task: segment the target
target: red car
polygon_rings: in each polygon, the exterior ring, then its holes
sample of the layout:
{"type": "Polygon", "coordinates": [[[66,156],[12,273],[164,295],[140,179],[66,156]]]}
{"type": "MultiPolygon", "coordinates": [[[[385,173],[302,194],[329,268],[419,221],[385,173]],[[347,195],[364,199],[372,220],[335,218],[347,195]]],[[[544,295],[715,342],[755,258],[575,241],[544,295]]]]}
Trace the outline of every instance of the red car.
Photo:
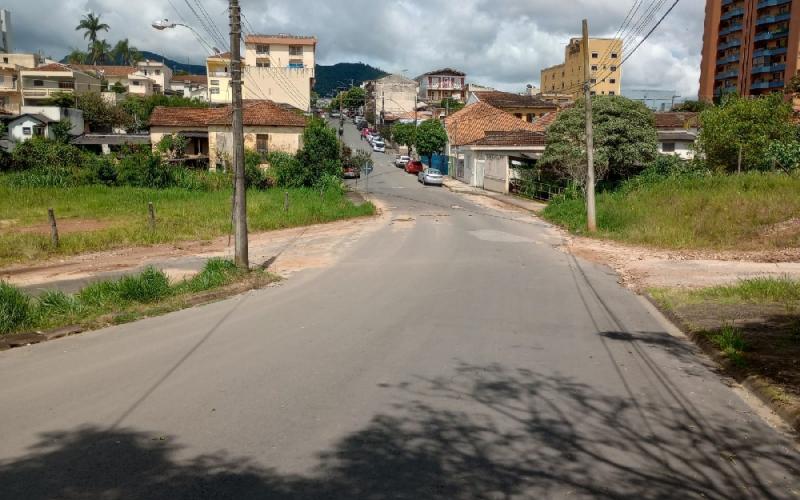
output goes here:
{"type": "Polygon", "coordinates": [[[424,170],[424,166],[421,161],[415,160],[411,160],[413,161],[409,161],[405,167],[405,172],[412,174],[417,174],[424,170]]]}

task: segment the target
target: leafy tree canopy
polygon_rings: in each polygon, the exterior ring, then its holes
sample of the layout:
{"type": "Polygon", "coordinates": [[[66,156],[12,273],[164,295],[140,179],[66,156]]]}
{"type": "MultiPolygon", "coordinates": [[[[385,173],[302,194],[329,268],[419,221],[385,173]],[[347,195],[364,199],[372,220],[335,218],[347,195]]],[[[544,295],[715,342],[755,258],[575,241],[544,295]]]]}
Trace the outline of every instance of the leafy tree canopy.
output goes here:
{"type": "Polygon", "coordinates": [[[310,120],[303,133],[303,147],[297,154],[297,158],[302,164],[304,174],[302,183],[309,186],[313,185],[326,174],[341,176],[340,144],[337,138],[336,130],[330,127],[321,119],[315,118],[310,120]]]}
{"type": "Polygon", "coordinates": [[[417,126],[416,137],[416,146],[419,154],[431,158],[435,154],[443,152],[448,140],[447,134],[443,124],[438,120],[428,120],[417,126]]]}
{"type": "Polygon", "coordinates": [[[784,102],[783,96],[779,94],[754,98],[744,98],[734,95],[729,96],[718,106],[707,109],[702,113],[700,118],[702,126],[697,143],[697,149],[705,158],[709,167],[715,170],[732,172],[738,168],[739,153],[742,153],[742,169],[772,169],[772,160],[767,153],[770,144],[776,141],[789,143],[797,139],[797,128],[790,121],[792,110],[790,103],[784,102]]]}
{"type": "Polygon", "coordinates": [[[414,124],[410,124],[398,123],[392,127],[392,136],[395,142],[409,148],[409,155],[415,145],[417,129],[414,124]]]}
{"type": "Polygon", "coordinates": [[[688,100],[681,103],[677,104],[673,107],[673,111],[680,112],[701,112],[713,106],[713,104],[709,102],[698,100],[688,100]]]}
{"type": "MultiPolygon", "coordinates": [[[[625,178],[636,174],[657,157],[657,136],[652,112],[641,103],[619,96],[596,96],[592,99],[593,107],[594,143],[594,158],[597,182],[610,174],[616,177],[625,178]]],[[[585,187],[587,166],[585,125],[585,100],[577,100],[574,107],[562,112],[548,130],[547,147],[541,161],[544,166],[554,169],[561,177],[569,178],[585,187]]]]}

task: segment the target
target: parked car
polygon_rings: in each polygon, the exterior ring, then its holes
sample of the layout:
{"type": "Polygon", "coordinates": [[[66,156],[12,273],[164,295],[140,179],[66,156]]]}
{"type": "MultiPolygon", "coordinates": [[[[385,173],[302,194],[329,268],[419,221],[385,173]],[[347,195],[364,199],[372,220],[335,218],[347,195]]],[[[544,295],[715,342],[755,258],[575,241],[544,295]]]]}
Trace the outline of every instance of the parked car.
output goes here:
{"type": "Polygon", "coordinates": [[[383,140],[379,138],[376,138],[372,143],[373,151],[376,152],[385,153],[385,144],[383,140]]]}
{"type": "Polygon", "coordinates": [[[399,168],[404,168],[408,163],[411,159],[409,156],[405,155],[397,155],[396,159],[395,160],[395,166],[399,168]]]}
{"type": "Polygon", "coordinates": [[[330,114],[330,118],[332,119],[336,119],[341,117],[339,116],[341,116],[339,111],[331,111],[330,114]]]}
{"type": "Polygon", "coordinates": [[[372,144],[377,141],[382,141],[382,139],[379,134],[375,131],[369,133],[367,139],[368,140],[370,144],[372,144]]]}
{"type": "Polygon", "coordinates": [[[424,166],[421,161],[416,160],[412,160],[407,163],[404,169],[406,173],[414,174],[418,174],[424,170],[424,166]]]}
{"type": "Polygon", "coordinates": [[[356,126],[359,131],[360,129],[360,131],[368,128],[368,123],[364,120],[362,118],[362,120],[358,122],[356,126]]]}
{"type": "Polygon", "coordinates": [[[360,169],[354,166],[346,166],[343,170],[343,178],[348,179],[357,179],[361,177],[360,173],[360,169]]]}
{"type": "Polygon", "coordinates": [[[418,173],[418,181],[426,185],[443,185],[443,177],[441,173],[438,169],[428,168],[418,173]]]}

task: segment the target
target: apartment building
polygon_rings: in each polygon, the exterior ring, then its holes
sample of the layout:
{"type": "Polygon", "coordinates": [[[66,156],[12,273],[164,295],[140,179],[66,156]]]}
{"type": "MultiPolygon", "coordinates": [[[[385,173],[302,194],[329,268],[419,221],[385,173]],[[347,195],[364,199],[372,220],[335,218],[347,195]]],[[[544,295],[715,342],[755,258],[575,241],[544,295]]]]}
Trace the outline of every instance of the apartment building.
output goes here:
{"type": "Polygon", "coordinates": [[[399,117],[413,112],[417,103],[418,82],[400,75],[393,74],[365,83],[365,88],[367,95],[366,104],[367,112],[372,114],[376,120],[389,117],[399,117]]]}
{"type": "MultiPolygon", "coordinates": [[[[242,63],[243,81],[243,98],[250,100],[266,99],[289,105],[302,110],[310,110],[311,92],[315,79],[315,57],[317,41],[315,37],[279,34],[277,35],[249,35],[245,37],[245,49],[242,63]]],[[[207,62],[209,101],[213,103],[230,103],[232,99],[230,84],[230,54],[226,53],[208,57],[207,62]]]]}
{"type": "Polygon", "coordinates": [[[800,0],[707,0],[706,7],[699,98],[708,101],[728,93],[736,93],[743,96],[782,92],[788,82],[798,71],[800,36],[800,0]]]}
{"type": "Polygon", "coordinates": [[[0,114],[18,114],[21,112],[22,100],[22,96],[20,80],[20,70],[27,68],[32,68],[38,65],[39,61],[39,57],[34,54],[16,54],[0,53],[0,114]]]}
{"type": "Polygon", "coordinates": [[[466,90],[466,74],[462,72],[449,68],[429,72],[419,76],[415,79],[419,85],[419,98],[429,104],[438,103],[446,98],[451,98],[461,102],[466,102],[467,97],[466,90]]]}
{"type": "Polygon", "coordinates": [[[152,81],[152,92],[158,94],[163,94],[165,90],[169,90],[171,86],[171,82],[173,77],[173,71],[165,63],[158,61],[145,60],[137,63],[135,76],[144,77],[152,81]]]}
{"type": "Polygon", "coordinates": [[[60,63],[51,63],[33,68],[21,69],[19,78],[21,89],[22,104],[26,106],[31,105],[40,105],[55,94],[66,93],[78,95],[90,92],[99,92],[101,88],[101,79],[93,75],[82,72],[60,63]]]}
{"type": "MultiPolygon", "coordinates": [[[[623,43],[622,39],[590,38],[588,43],[590,55],[590,82],[592,86],[591,95],[620,95],[622,74],[621,63],[623,56],[623,43]]],[[[566,47],[564,62],[541,70],[541,92],[551,94],[563,94],[577,97],[584,93],[584,56],[582,38],[572,38],[566,47]]]]}

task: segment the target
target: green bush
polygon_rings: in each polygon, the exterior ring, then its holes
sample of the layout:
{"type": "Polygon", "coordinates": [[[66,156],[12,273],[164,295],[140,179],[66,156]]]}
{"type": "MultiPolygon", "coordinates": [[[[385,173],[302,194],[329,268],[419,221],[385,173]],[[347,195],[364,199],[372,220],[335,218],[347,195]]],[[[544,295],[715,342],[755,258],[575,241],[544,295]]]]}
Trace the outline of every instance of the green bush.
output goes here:
{"type": "Polygon", "coordinates": [[[251,150],[245,150],[245,180],[247,188],[266,189],[270,187],[270,180],[266,172],[261,166],[265,161],[261,154],[251,150]]]}
{"type": "Polygon", "coordinates": [[[0,281],[0,334],[9,333],[17,330],[29,324],[31,320],[32,310],[30,298],[15,287],[3,281],[0,281]]]}
{"type": "Polygon", "coordinates": [[[79,180],[76,174],[76,169],[61,167],[54,167],[50,168],[39,168],[13,173],[6,176],[6,181],[11,187],[28,188],[45,188],[49,187],[62,188],[74,187],[79,184],[79,180]]]}
{"type": "Polygon", "coordinates": [[[202,271],[190,279],[184,282],[178,289],[182,292],[190,292],[194,293],[208,290],[222,286],[228,283],[239,274],[239,271],[231,260],[217,258],[213,258],[207,261],[202,271]]]}
{"type": "Polygon", "coordinates": [[[65,168],[80,167],[84,158],[78,147],[41,137],[35,137],[17,145],[12,154],[11,170],[21,171],[35,169],[65,168]]]}
{"type": "Polygon", "coordinates": [[[127,185],[135,187],[141,187],[159,189],[170,187],[175,183],[172,169],[168,166],[164,164],[160,156],[149,150],[136,150],[121,157],[118,167],[118,176],[117,180],[120,185],[127,185]]]}
{"type": "Polygon", "coordinates": [[[339,194],[344,193],[344,185],[340,177],[342,176],[325,173],[316,181],[315,188],[325,193],[332,192],[339,194]]]}
{"type": "Polygon", "coordinates": [[[83,308],[79,301],[73,296],[57,290],[49,290],[40,295],[37,300],[37,317],[43,319],[54,316],[63,316],[80,312],[83,308]]]}
{"type": "Polygon", "coordinates": [[[118,296],[117,281],[99,281],[91,284],[83,288],[76,296],[77,300],[81,303],[89,307],[99,308],[109,303],[115,302],[118,296]]]}
{"type": "Polygon", "coordinates": [[[308,184],[311,178],[310,171],[295,157],[289,154],[281,152],[275,152],[268,155],[268,161],[270,165],[269,174],[274,180],[276,185],[283,187],[302,187],[308,184]]]}
{"type": "Polygon", "coordinates": [[[124,301],[144,303],[151,303],[166,297],[171,294],[169,280],[163,271],[151,267],[147,267],[141,274],[134,276],[126,276],[120,279],[117,283],[117,293],[119,298],[124,301]]]}

